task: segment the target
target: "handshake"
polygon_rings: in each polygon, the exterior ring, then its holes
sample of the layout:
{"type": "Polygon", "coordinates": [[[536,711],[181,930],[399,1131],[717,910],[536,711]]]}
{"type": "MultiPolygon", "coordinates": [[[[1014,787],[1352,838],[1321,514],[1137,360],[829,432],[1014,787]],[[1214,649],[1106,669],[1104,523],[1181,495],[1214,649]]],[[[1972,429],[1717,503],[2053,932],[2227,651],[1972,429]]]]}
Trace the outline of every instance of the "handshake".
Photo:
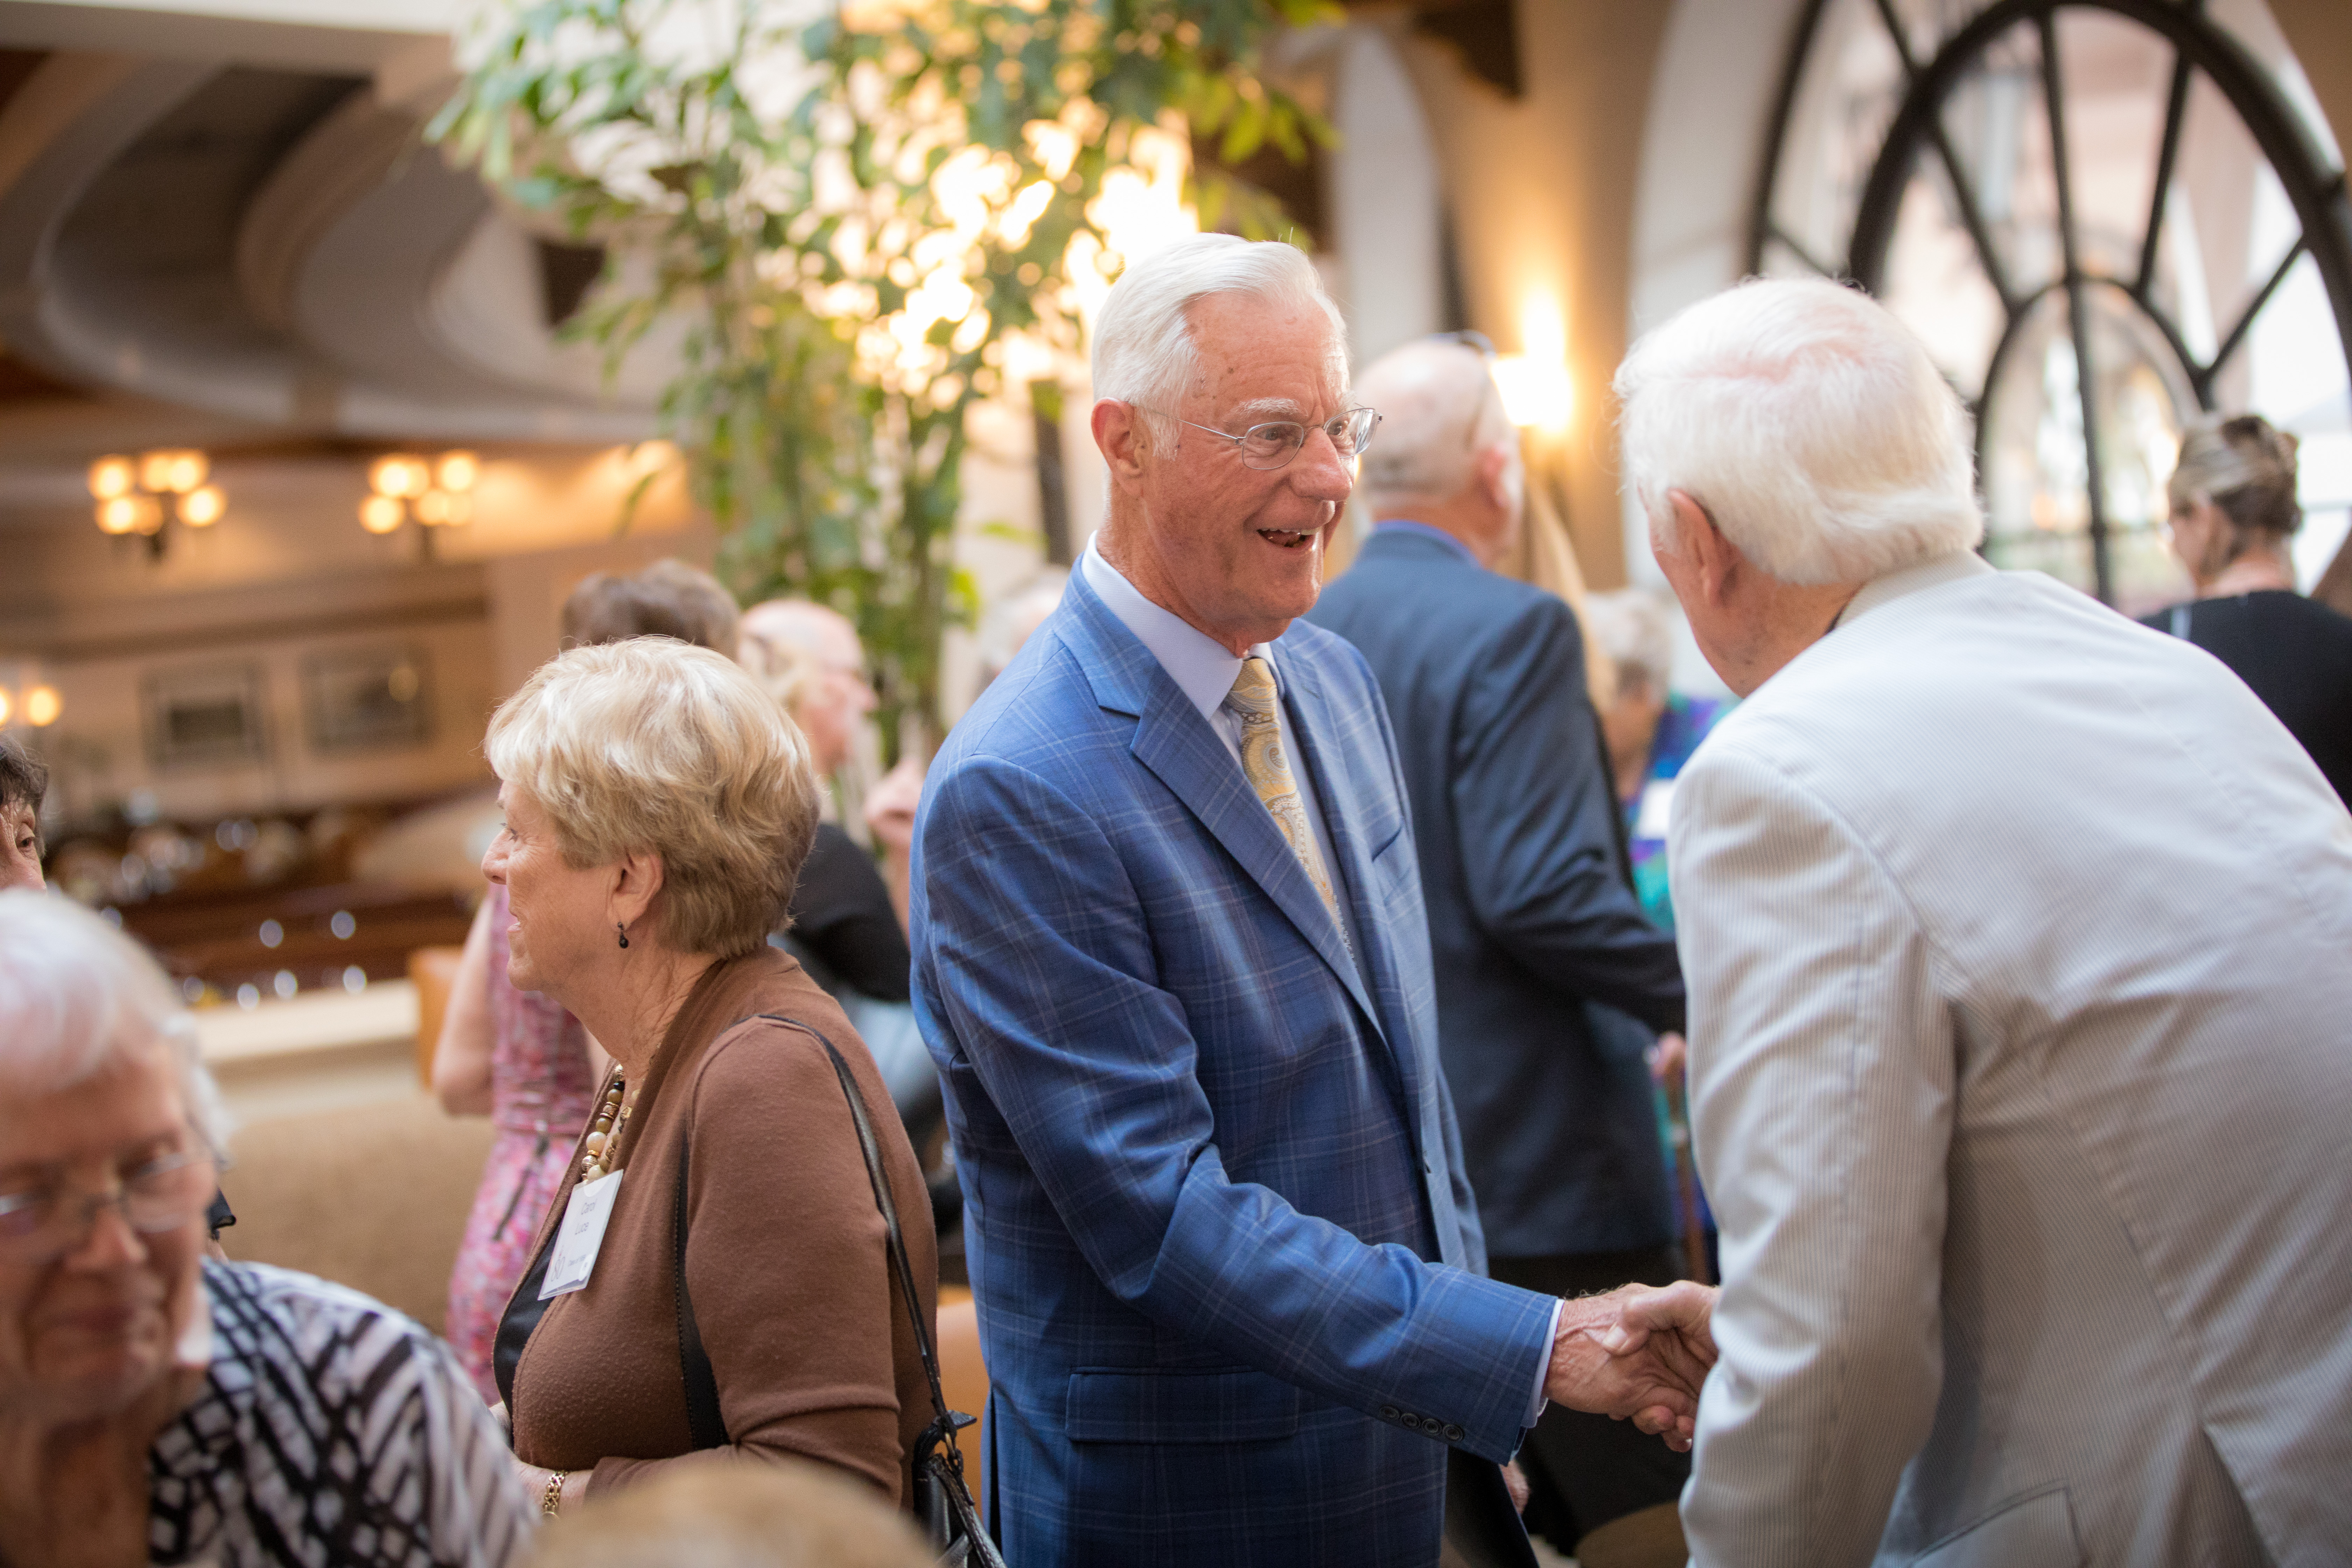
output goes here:
{"type": "Polygon", "coordinates": [[[1566,1300],[1560,1314],[1545,1384],[1547,1397],[1572,1409],[1633,1420],[1641,1431],[1661,1436],[1678,1452],[1692,1447],[1700,1387],[1717,1357],[1709,1325],[1717,1290],[1689,1280],[1662,1288],[1628,1285],[1603,1295],[1566,1300]]]}

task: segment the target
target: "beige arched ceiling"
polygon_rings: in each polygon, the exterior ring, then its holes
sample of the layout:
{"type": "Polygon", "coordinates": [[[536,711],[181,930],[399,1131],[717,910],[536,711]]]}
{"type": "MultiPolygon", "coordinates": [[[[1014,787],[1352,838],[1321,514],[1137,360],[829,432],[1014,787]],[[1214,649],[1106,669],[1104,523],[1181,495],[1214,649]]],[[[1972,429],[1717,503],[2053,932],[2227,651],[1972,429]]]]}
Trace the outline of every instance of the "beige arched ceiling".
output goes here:
{"type": "Polygon", "coordinates": [[[249,18],[164,17],[98,7],[0,6],[0,49],[15,48],[15,88],[0,104],[0,342],[28,375],[92,395],[0,428],[0,459],[17,439],[73,448],[164,440],[613,441],[645,437],[669,344],[650,343],[609,387],[591,350],[559,342],[547,326],[539,247],[517,219],[418,138],[422,121],[451,83],[445,39],[416,34],[270,25],[249,18]]]}

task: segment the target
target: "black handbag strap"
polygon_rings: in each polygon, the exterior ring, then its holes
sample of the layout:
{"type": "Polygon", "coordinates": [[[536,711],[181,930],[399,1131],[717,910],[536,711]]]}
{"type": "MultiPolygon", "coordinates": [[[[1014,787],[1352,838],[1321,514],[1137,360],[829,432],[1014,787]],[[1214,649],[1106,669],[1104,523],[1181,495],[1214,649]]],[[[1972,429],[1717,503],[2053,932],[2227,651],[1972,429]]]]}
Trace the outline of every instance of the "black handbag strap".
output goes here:
{"type": "Polygon", "coordinates": [[[720,1407],[714,1370],[698,1331],[687,1283],[687,1241],[689,1208],[690,1131],[680,1138],[674,1215],[673,1271],[677,1322],[688,1427],[695,1450],[705,1450],[727,1446],[730,1441],[720,1407]]]}
{"type": "Polygon", "coordinates": [[[889,1252],[904,1300],[908,1321],[927,1375],[936,1419],[928,1439],[936,1442],[967,1422],[949,1409],[930,1331],[923,1321],[914,1273],[907,1251],[893,1193],[885,1172],[868,1107],[845,1059],[821,1031],[799,1020],[770,1013],[761,1017],[803,1031],[818,1041],[831,1061],[847,1101],[877,1205],[885,1223],[889,1252]]]}

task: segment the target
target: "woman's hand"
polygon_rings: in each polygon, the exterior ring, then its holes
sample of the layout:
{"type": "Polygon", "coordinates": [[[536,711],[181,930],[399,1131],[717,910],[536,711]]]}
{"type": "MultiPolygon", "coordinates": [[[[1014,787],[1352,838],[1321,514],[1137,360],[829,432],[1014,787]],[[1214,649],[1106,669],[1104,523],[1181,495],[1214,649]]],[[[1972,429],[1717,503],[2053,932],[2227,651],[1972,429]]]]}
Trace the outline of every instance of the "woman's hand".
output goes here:
{"type": "MultiPolygon", "coordinates": [[[[544,1511],[549,1480],[556,1472],[529,1464],[518,1458],[514,1461],[516,1469],[534,1506],[544,1511]]],[[[566,1472],[562,1482],[559,1512],[571,1512],[584,1500],[593,1471],[566,1472]]]]}
{"type": "Polygon", "coordinates": [[[47,1427],[28,1420],[0,1420],[0,1562],[66,1568],[134,1568],[148,1563],[149,1451],[157,1436],[198,1394],[207,1373],[204,1366],[174,1366],[122,1412],[109,1418],[47,1427]]]}

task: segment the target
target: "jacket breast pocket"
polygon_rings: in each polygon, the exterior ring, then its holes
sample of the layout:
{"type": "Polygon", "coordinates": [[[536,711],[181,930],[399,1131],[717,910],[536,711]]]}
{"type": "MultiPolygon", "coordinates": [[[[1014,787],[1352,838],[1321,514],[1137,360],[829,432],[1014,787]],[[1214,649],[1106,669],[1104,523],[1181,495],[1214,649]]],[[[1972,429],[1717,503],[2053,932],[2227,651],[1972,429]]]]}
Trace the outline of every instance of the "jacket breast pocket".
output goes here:
{"type": "Polygon", "coordinates": [[[1220,1444],[1276,1440],[1297,1435],[1302,1397],[1296,1386],[1252,1369],[1192,1370],[1079,1369],[1069,1375],[1066,1414],[1067,1435],[1073,1443],[1220,1444]]]}
{"type": "Polygon", "coordinates": [[[1999,1510],[1938,1542],[1911,1560],[1912,1568],[2081,1568],[2085,1560],[2074,1528],[2067,1489],[2059,1485],[2002,1506],[1999,1510]]]}

